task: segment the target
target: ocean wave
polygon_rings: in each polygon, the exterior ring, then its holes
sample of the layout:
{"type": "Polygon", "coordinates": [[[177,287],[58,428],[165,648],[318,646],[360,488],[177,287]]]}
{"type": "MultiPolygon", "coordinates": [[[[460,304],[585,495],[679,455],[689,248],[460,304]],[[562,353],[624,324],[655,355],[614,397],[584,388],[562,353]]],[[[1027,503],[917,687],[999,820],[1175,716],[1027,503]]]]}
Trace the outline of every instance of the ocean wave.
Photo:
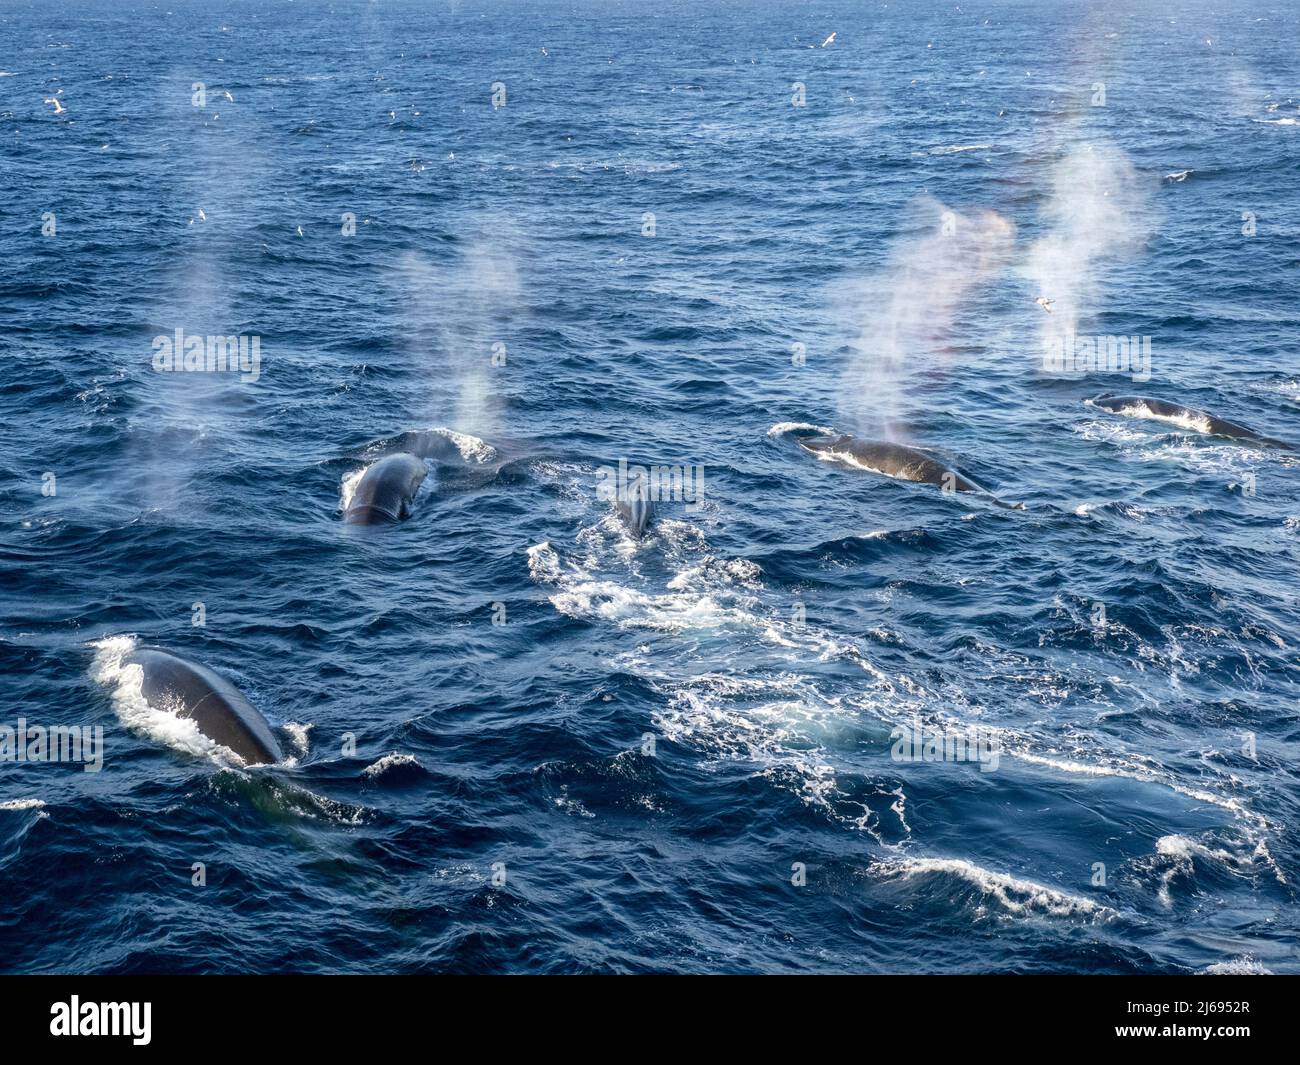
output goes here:
{"type": "Polygon", "coordinates": [[[966,145],[953,145],[934,147],[920,151],[914,151],[912,155],[917,156],[927,155],[932,156],[938,156],[962,153],[972,151],[990,149],[993,145],[986,143],[966,145]]]}
{"type": "Polygon", "coordinates": [[[1039,914],[1055,917],[1084,917],[1094,921],[1107,921],[1119,916],[1116,911],[1093,900],[1035,882],[985,868],[967,860],[954,858],[884,858],[870,868],[874,875],[891,880],[907,880],[929,877],[953,877],[973,887],[982,897],[997,903],[1005,912],[1019,916],[1039,914]]]}
{"type": "Polygon", "coordinates": [[[1213,963],[1199,970],[1199,974],[1206,975],[1271,975],[1271,971],[1259,961],[1248,955],[1242,955],[1225,961],[1213,963]]]}
{"type": "Polygon", "coordinates": [[[370,779],[375,779],[393,771],[413,769],[420,770],[424,769],[414,755],[403,753],[393,752],[380,758],[368,766],[362,771],[362,775],[370,779]]]}

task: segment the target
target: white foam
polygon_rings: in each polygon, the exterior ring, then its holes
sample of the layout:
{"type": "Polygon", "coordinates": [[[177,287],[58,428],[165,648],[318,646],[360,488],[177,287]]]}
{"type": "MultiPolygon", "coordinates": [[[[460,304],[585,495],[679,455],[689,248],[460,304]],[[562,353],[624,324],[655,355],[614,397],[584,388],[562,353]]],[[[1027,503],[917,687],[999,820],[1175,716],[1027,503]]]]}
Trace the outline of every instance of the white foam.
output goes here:
{"type": "Polygon", "coordinates": [[[1161,873],[1157,896],[1162,905],[1168,908],[1172,905],[1169,886],[1177,875],[1192,876],[1194,867],[1193,859],[1198,858],[1203,861],[1222,865],[1239,874],[1249,872],[1258,860],[1276,874],[1281,882],[1286,883],[1268,851],[1266,839],[1259,839],[1253,851],[1248,853],[1235,853],[1223,847],[1213,847],[1182,835],[1172,834],[1157,839],[1156,854],[1170,862],[1169,866],[1161,873]]]}
{"type": "Polygon", "coordinates": [[[935,147],[927,149],[922,152],[913,152],[913,155],[921,155],[938,156],[961,153],[970,151],[987,149],[992,148],[991,144],[984,143],[969,145],[951,145],[935,147]]]}
{"type": "Polygon", "coordinates": [[[1013,914],[1040,912],[1059,917],[1084,916],[1096,919],[1108,919],[1117,915],[1115,911],[1097,902],[1031,881],[984,868],[964,859],[946,858],[894,858],[880,861],[873,869],[890,878],[911,879],[919,876],[948,875],[960,877],[1013,914]]]}
{"type": "MultiPolygon", "coordinates": [[[[857,717],[834,696],[823,696],[814,680],[797,672],[738,676],[717,669],[695,677],[683,672],[681,656],[644,645],[622,656],[617,667],[642,677],[664,695],[665,707],[656,713],[655,723],[663,735],[689,745],[711,760],[752,762],[754,770],[839,822],[879,835],[879,813],[841,794],[825,744],[857,717]]],[[[738,636],[748,643],[787,652],[780,657],[806,662],[844,657],[855,662],[881,684],[884,678],[857,649],[832,638],[814,626],[794,622],[786,612],[769,613],[761,607],[761,568],[747,559],[715,559],[701,533],[679,541],[681,567],[663,592],[647,591],[598,571],[602,561],[609,561],[609,542],[582,537],[591,553],[579,562],[563,559],[548,541],[528,548],[529,571],[535,580],[556,587],[550,602],[567,616],[602,618],[625,630],[693,637],[675,644],[688,659],[716,635],[738,636]]],[[[621,563],[636,575],[635,558],[621,563]]]]}
{"type": "Polygon", "coordinates": [[[835,451],[827,449],[815,452],[817,460],[836,463],[883,476],[889,476],[901,479],[880,469],[862,461],[850,451],[835,451]]]}
{"type": "Polygon", "coordinates": [[[299,786],[270,778],[264,778],[272,795],[281,808],[297,815],[347,825],[357,825],[363,823],[369,813],[366,807],[354,804],[344,803],[308,790],[299,786]]]}
{"type": "Polygon", "coordinates": [[[700,632],[735,627],[751,627],[754,620],[744,612],[723,605],[710,596],[686,593],[658,595],[639,591],[613,581],[592,580],[572,584],[551,597],[551,602],[561,613],[571,617],[596,616],[615,623],[621,628],[646,628],[668,633],[700,632]]]}
{"type": "Polygon", "coordinates": [[[595,815],[587,809],[581,801],[572,797],[568,793],[568,786],[564,784],[561,788],[562,794],[553,798],[554,804],[566,813],[586,819],[594,819],[595,815]]]}
{"type": "Polygon", "coordinates": [[[549,601],[561,613],[570,617],[599,617],[626,629],[646,629],[677,634],[690,631],[703,632],[728,628],[762,631],[768,624],[752,612],[753,600],[731,589],[733,571],[752,584],[757,567],[738,559],[726,564],[710,560],[678,574],[669,584],[670,591],[659,593],[649,592],[594,574],[583,565],[563,561],[548,541],[527,549],[530,575],[534,580],[557,586],[549,601]],[[722,582],[701,581],[700,576],[707,572],[724,577],[722,582]],[[737,600],[734,606],[722,601],[722,593],[737,600]]]}
{"type": "MultiPolygon", "coordinates": [[[[789,791],[833,820],[875,836],[882,843],[879,814],[859,800],[850,801],[840,788],[828,746],[853,716],[837,696],[820,693],[807,679],[793,674],[761,677],[714,673],[674,682],[663,674],[654,674],[643,662],[635,667],[665,693],[667,704],[653,715],[654,726],[666,739],[690,747],[719,762],[746,762],[773,785],[789,791]]],[[[901,787],[890,806],[901,819],[901,787]]]]}
{"type": "Polygon", "coordinates": [[[560,578],[561,572],[560,560],[558,554],[548,540],[527,548],[528,563],[530,575],[534,580],[549,583],[556,581],[560,578]]]}
{"type": "Polygon", "coordinates": [[[835,430],[827,427],[805,422],[780,422],[772,426],[767,432],[768,437],[778,436],[797,431],[814,431],[824,434],[833,434],[835,430]]]}
{"type": "Polygon", "coordinates": [[[314,726],[310,724],[306,724],[295,722],[288,722],[283,726],[285,731],[289,736],[292,744],[299,757],[305,757],[309,749],[309,732],[314,726]]]}
{"type": "MultiPolygon", "coordinates": [[[[760,567],[748,560],[716,559],[701,529],[662,554],[673,570],[664,584],[652,584],[641,572],[642,559],[623,556],[604,517],[579,535],[577,552],[562,557],[549,540],[527,548],[529,576],[550,588],[550,602],[565,616],[604,620],[627,632],[645,634],[641,645],[616,657],[617,667],[645,679],[663,698],[654,722],[663,734],[718,762],[749,762],[762,775],[839,822],[882,836],[881,816],[891,828],[886,843],[898,840],[889,805],[870,810],[838,781],[846,736],[860,738],[863,722],[873,719],[891,726],[919,721],[927,730],[964,735],[976,726],[1005,756],[1055,773],[1097,778],[1124,778],[1164,788],[1226,811],[1245,831],[1247,840],[1281,880],[1264,838],[1271,825],[1236,797],[1186,780],[1154,759],[1115,748],[1105,735],[1044,736],[985,723],[957,690],[931,691],[904,675],[888,675],[873,663],[867,645],[791,615],[788,600],[774,606],[760,567]],[[844,686],[843,679],[817,670],[817,663],[854,663],[866,676],[866,684],[844,686]],[[756,658],[764,664],[758,670],[744,664],[756,658]]],[[[1038,675],[1029,659],[1012,656],[1010,675],[1046,697],[1064,700],[1073,688],[1064,677],[1038,675]]],[[[976,647],[993,664],[1010,657],[997,647],[976,647]]],[[[900,830],[906,834],[901,795],[894,799],[900,830]]]]}
{"type": "Polygon", "coordinates": [[[725,580],[755,591],[761,590],[761,567],[752,561],[743,559],[721,560],[709,558],[699,564],[687,567],[667,582],[667,587],[672,591],[701,590],[707,589],[721,575],[725,580]]]}
{"type": "Polygon", "coordinates": [[[1271,971],[1260,962],[1249,955],[1243,955],[1226,961],[1213,963],[1199,970],[1199,974],[1204,975],[1272,975],[1271,971]]]}
{"type": "Polygon", "coordinates": [[[340,500],[339,507],[340,511],[345,512],[349,509],[358,484],[368,467],[363,466],[344,474],[340,486],[340,500]]]}
{"type": "Polygon", "coordinates": [[[1111,442],[1120,444],[1145,442],[1155,439],[1154,435],[1139,428],[1112,421],[1094,420],[1076,424],[1072,430],[1089,442],[1100,441],[1111,442]]]}
{"type": "Polygon", "coordinates": [[[380,758],[363,770],[363,775],[369,778],[377,778],[392,769],[402,766],[410,766],[421,767],[418,759],[413,755],[394,752],[380,758]]]}

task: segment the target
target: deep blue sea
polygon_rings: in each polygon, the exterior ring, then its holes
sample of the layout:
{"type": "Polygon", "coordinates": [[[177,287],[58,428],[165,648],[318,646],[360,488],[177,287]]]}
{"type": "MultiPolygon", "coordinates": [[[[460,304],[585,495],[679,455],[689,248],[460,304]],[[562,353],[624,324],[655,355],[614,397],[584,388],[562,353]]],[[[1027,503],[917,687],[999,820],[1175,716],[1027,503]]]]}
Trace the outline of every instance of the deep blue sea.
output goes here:
{"type": "Polygon", "coordinates": [[[89,2],[0,1],[0,725],[102,727],[104,766],[0,760],[0,970],[11,972],[1300,972],[1299,455],[1087,406],[1105,392],[1163,397],[1300,443],[1300,11],[1291,3],[812,2],[89,2]],[[223,673],[263,711],[291,755],[274,767],[242,768],[164,707],[149,706],[122,655],[137,644],[163,647],[223,673]],[[1021,511],[813,458],[797,444],[814,427],[925,446],[1021,511]],[[340,514],[360,472],[397,434],[417,428],[445,437],[407,521],[385,529],[350,526],[340,514]],[[618,462],[686,468],[697,497],[665,502],[644,540],[631,539],[597,484],[618,462]],[[156,371],[154,342],[176,332],[258,338],[257,374],[156,371]],[[1049,344],[1136,336],[1149,364],[1049,364],[1049,344]],[[901,759],[898,730],[983,742],[996,759],[901,759]]]}

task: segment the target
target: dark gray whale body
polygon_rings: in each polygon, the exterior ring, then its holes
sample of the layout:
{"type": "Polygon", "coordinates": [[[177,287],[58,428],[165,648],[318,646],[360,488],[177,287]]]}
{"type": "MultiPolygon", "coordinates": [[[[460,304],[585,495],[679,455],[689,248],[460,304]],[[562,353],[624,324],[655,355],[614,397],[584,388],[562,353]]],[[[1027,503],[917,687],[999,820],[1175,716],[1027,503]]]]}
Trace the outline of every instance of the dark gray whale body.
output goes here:
{"type": "Polygon", "coordinates": [[[1262,435],[1244,426],[1199,410],[1163,400],[1138,396],[1101,397],[1087,402],[1091,405],[1114,414],[1170,422],[1184,428],[1212,435],[1288,450],[1295,450],[1294,444],[1262,435]]]}
{"type": "Polygon", "coordinates": [[[867,441],[845,434],[804,437],[798,440],[799,446],[818,457],[836,460],[842,464],[875,472],[897,479],[938,485],[946,491],[971,492],[985,495],[997,505],[1009,509],[1024,509],[1024,505],[1005,503],[959,472],[915,448],[891,442],[867,441]]]}
{"type": "Polygon", "coordinates": [[[464,458],[455,442],[442,432],[431,430],[407,430],[381,443],[386,451],[392,453],[404,452],[412,454],[421,459],[428,459],[441,463],[463,464],[464,458]]]}
{"type": "Polygon", "coordinates": [[[616,500],[616,508],[630,535],[635,539],[639,540],[643,538],[655,514],[654,506],[643,483],[638,479],[628,487],[626,494],[629,498],[616,500]]]}
{"type": "Polygon", "coordinates": [[[368,525],[399,523],[410,515],[412,501],[427,473],[424,462],[412,454],[404,452],[383,456],[368,467],[358,483],[344,517],[345,523],[368,525]]]}
{"type": "Polygon", "coordinates": [[[123,665],[140,665],[143,670],[143,694],[150,705],[158,709],[174,709],[178,716],[192,720],[203,735],[234,752],[248,764],[270,764],[282,761],[284,756],[277,740],[265,718],[230,682],[208,668],[157,649],[144,648],[133,651],[124,658],[123,665]]]}

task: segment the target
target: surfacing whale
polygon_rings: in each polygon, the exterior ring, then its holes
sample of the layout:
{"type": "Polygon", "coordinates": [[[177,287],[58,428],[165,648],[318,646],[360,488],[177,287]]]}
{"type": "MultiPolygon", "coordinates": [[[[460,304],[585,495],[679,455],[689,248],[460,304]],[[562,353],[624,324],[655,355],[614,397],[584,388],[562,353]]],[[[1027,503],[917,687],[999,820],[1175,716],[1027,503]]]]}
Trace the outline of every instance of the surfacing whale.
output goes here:
{"type": "Polygon", "coordinates": [[[498,456],[497,449],[478,437],[446,428],[434,428],[403,431],[371,442],[364,450],[365,454],[385,455],[405,452],[441,465],[473,467],[492,464],[498,456]]]}
{"type": "Polygon", "coordinates": [[[1138,396],[1119,396],[1115,397],[1101,397],[1086,402],[1090,405],[1118,415],[1167,422],[1192,431],[1287,450],[1295,450],[1295,446],[1285,441],[1265,436],[1237,423],[1216,417],[1208,413],[1164,400],[1138,396]]]}
{"type": "Polygon", "coordinates": [[[654,505],[643,482],[639,479],[634,481],[627,487],[624,498],[619,498],[616,502],[616,508],[630,535],[635,539],[639,540],[643,538],[655,515],[654,505]]]}
{"type": "Polygon", "coordinates": [[[412,501],[427,473],[424,462],[411,453],[401,452],[381,457],[368,467],[357,484],[343,519],[346,523],[367,525],[396,524],[410,516],[412,501]]]}
{"type": "Polygon", "coordinates": [[[898,479],[938,485],[946,491],[977,493],[988,497],[994,504],[1009,509],[1024,509],[1024,503],[1007,504],[956,470],[933,458],[916,448],[891,442],[867,441],[845,434],[828,434],[798,438],[799,447],[825,460],[898,479]]]}
{"type": "Polygon", "coordinates": [[[266,720],[232,683],[206,667],[154,648],[140,648],[129,653],[123,660],[123,665],[139,665],[143,671],[142,693],[152,708],[173,710],[179,717],[192,720],[203,735],[232,751],[249,765],[278,763],[284,758],[280,745],[266,720]]]}

